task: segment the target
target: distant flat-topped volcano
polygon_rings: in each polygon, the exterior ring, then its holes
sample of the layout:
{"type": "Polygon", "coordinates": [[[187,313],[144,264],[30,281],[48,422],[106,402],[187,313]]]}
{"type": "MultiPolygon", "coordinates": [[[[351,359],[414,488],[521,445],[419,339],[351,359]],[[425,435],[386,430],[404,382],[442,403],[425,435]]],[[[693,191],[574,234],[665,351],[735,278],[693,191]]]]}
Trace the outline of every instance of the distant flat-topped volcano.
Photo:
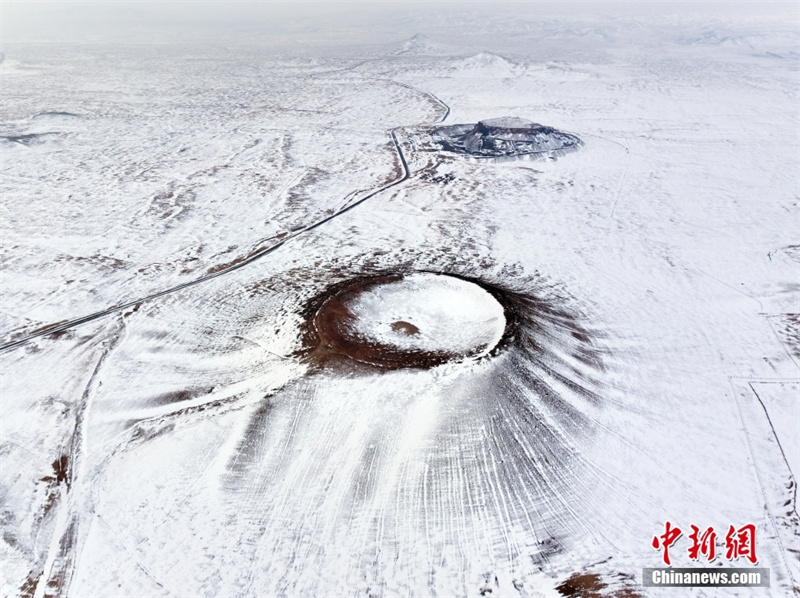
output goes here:
{"type": "Polygon", "coordinates": [[[479,121],[476,125],[460,124],[435,128],[431,134],[436,144],[446,151],[465,154],[479,158],[509,158],[519,156],[546,157],[555,157],[578,149],[583,143],[578,137],[528,120],[516,117],[502,117],[479,121]]]}
{"type": "Polygon", "coordinates": [[[542,126],[526,119],[515,117],[497,117],[499,118],[487,119],[478,122],[476,128],[481,127],[487,129],[500,129],[526,131],[534,127],[538,127],[542,126]]]}

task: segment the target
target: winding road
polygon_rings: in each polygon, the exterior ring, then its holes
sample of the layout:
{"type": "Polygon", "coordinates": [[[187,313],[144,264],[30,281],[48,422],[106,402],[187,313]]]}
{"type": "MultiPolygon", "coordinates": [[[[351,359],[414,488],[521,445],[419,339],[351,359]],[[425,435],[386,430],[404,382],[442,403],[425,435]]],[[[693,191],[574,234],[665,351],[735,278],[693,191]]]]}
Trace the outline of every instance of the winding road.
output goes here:
{"type": "MultiPolygon", "coordinates": [[[[15,340],[6,342],[0,345],[0,353],[16,348],[38,338],[74,328],[81,325],[122,311],[152,300],[204,283],[242,268],[276,251],[290,241],[329,222],[362,204],[373,197],[410,179],[410,169],[396,135],[396,129],[391,129],[390,134],[403,168],[403,173],[400,178],[369,193],[357,201],[328,216],[294,232],[275,244],[260,250],[249,255],[241,261],[191,281],[174,286],[152,294],[132,300],[80,317],[44,326],[15,340]]],[[[443,122],[450,113],[450,107],[430,92],[423,92],[432,98],[446,110],[438,122],[443,122]]],[[[403,83],[397,84],[418,92],[420,91],[403,83]]]]}

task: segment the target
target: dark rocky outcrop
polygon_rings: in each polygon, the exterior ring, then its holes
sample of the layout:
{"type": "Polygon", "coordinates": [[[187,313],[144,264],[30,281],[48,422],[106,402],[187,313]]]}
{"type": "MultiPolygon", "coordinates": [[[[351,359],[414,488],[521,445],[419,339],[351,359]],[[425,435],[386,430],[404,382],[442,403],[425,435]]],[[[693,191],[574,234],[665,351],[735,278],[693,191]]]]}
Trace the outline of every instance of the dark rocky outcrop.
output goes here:
{"type": "Polygon", "coordinates": [[[46,132],[44,133],[36,133],[12,135],[0,135],[0,140],[27,146],[39,144],[54,136],[59,136],[59,133],[51,132],[46,132]]]}
{"type": "Polygon", "coordinates": [[[480,121],[476,125],[461,124],[435,128],[431,133],[434,142],[446,151],[464,154],[478,158],[493,158],[498,159],[524,156],[539,157],[556,157],[578,149],[583,143],[578,137],[558,130],[523,119],[514,117],[504,117],[480,121]]]}

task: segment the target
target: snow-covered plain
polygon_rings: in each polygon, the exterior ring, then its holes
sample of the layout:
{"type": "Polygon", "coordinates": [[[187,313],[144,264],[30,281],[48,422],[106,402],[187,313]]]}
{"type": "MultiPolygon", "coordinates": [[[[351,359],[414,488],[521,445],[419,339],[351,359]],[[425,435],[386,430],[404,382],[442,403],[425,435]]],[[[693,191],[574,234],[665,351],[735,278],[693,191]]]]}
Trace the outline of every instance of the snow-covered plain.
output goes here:
{"type": "MultiPolygon", "coordinates": [[[[544,19],[517,6],[514,10],[407,16],[376,39],[301,29],[267,40],[251,32],[210,41],[5,43],[0,114],[2,197],[2,386],[0,590],[4,596],[789,596],[800,591],[800,525],[796,504],[800,417],[800,234],[798,226],[798,28],[784,17],[544,19]],[[428,280],[415,272],[441,273],[480,283],[505,298],[506,333],[497,350],[430,367],[386,369],[347,360],[315,362],[314,311],[333,290],[365,277],[408,275],[407,280],[428,280]],[[641,569],[662,564],[651,542],[668,520],[687,531],[672,551],[673,566],[702,566],[687,557],[689,526],[756,525],[759,566],[771,568],[770,588],[642,588],[641,569]],[[555,160],[476,162],[420,144],[432,127],[508,116],[526,119],[578,136],[584,146],[555,160]],[[48,327],[121,305],[127,307],[47,335],[48,327]]],[[[360,305],[366,327],[421,316],[446,336],[446,345],[465,348],[458,312],[498,314],[478,295],[472,310],[453,304],[454,323],[432,313],[449,300],[432,287],[404,305],[375,292],[360,305]]],[[[718,558],[711,566],[750,565],[718,558]]]]}

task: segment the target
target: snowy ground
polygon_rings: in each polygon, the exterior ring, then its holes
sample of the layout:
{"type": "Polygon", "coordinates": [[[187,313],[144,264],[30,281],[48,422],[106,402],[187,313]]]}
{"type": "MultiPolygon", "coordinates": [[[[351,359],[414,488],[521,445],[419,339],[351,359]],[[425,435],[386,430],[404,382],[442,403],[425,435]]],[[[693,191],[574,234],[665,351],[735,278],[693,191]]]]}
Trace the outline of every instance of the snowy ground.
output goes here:
{"type": "MultiPolygon", "coordinates": [[[[5,43],[0,108],[2,300],[0,315],[2,387],[0,587],[4,596],[573,596],[565,579],[601,580],[598,596],[788,596],[800,591],[800,527],[795,500],[800,457],[800,239],[798,215],[798,29],[783,17],[554,19],[464,10],[452,18],[411,14],[379,40],[296,31],[266,40],[250,34],[203,43],[5,43]],[[309,311],[350,280],[420,271],[443,273],[482,283],[506,297],[507,334],[495,351],[428,368],[382,369],[359,363],[314,361],[309,311]],[[771,588],[642,588],[641,569],[662,564],[651,542],[668,520],[687,531],[672,550],[673,566],[703,566],[687,557],[689,527],[756,525],[759,566],[771,569],[771,588]],[[507,116],[524,118],[579,136],[585,146],[556,160],[483,163],[419,146],[429,127],[507,116]],[[110,313],[48,335],[50,327],[106,310],[110,313]]],[[[401,308],[396,295],[368,297],[361,310],[380,325],[420,313],[449,347],[494,341],[491,330],[462,327],[456,289],[437,294],[434,284],[401,308]],[[452,322],[428,308],[438,300],[453,303],[452,322]]],[[[495,319],[494,305],[469,295],[479,307],[495,319]]],[[[711,566],[749,566],[719,558],[711,566]]]]}

